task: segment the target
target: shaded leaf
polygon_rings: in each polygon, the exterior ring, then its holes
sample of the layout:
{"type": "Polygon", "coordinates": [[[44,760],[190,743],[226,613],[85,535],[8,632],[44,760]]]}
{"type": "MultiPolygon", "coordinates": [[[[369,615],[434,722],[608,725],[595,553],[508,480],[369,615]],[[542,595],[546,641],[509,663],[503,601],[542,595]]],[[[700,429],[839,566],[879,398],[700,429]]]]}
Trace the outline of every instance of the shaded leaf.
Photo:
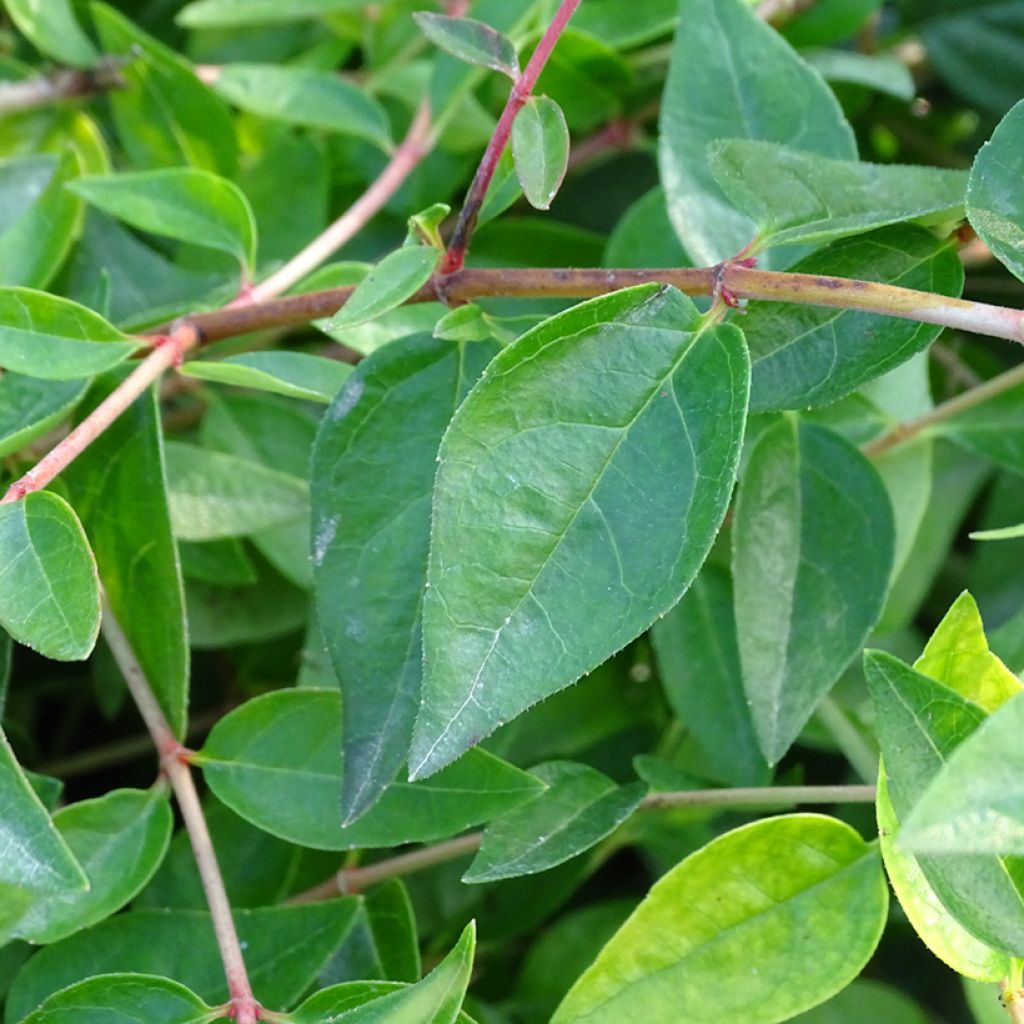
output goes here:
{"type": "Polygon", "coordinates": [[[62,421],[82,398],[89,386],[87,381],[54,382],[8,372],[0,376],[0,457],[17,451],[62,421]]]}
{"type": "Polygon", "coordinates": [[[419,11],[412,15],[421,30],[428,39],[440,48],[460,60],[504,73],[514,80],[519,76],[520,70],[516,49],[509,38],[486,23],[467,17],[454,17],[430,12],[419,11]]]}
{"type": "Polygon", "coordinates": [[[5,0],[5,7],[18,29],[44,54],[63,64],[80,67],[89,67],[97,61],[99,56],[92,44],[81,28],[73,13],[69,0],[47,0],[41,3],[37,0],[5,0]]]}
{"type": "Polygon", "coordinates": [[[899,990],[874,980],[859,979],[827,1002],[808,1012],[792,1018],[793,1024],[859,1024],[866,1019],[884,1021],[888,1024],[927,1024],[928,1018],[924,1011],[899,990]]]}
{"type": "Polygon", "coordinates": [[[364,0],[290,0],[285,6],[277,0],[194,0],[181,8],[176,17],[177,22],[186,28],[218,28],[273,24],[295,20],[314,18],[334,12],[360,10],[364,5],[364,0]]]}
{"type": "Polygon", "coordinates": [[[340,361],[300,352],[282,351],[267,351],[240,354],[220,360],[191,360],[179,370],[185,375],[204,380],[244,387],[327,404],[332,400],[352,371],[352,367],[340,361]]]}
{"type": "Polygon", "coordinates": [[[1024,384],[1018,384],[937,423],[929,429],[930,433],[948,438],[969,451],[982,456],[1016,473],[1024,473],[1024,384]]]}
{"type": "Polygon", "coordinates": [[[526,198],[535,209],[548,210],[563,181],[568,168],[570,145],[569,129],[560,106],[548,97],[535,96],[530,98],[515,118],[512,135],[512,146],[517,174],[526,198]]]}

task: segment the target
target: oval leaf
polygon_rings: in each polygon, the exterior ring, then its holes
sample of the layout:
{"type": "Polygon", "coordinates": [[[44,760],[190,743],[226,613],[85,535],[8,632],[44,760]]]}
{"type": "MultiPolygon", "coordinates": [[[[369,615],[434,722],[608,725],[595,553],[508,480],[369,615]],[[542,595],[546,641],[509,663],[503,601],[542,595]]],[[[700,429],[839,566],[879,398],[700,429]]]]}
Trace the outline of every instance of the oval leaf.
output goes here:
{"type": "Polygon", "coordinates": [[[413,13],[414,19],[426,37],[444,51],[465,62],[489,68],[504,73],[514,80],[518,78],[520,71],[516,49],[507,36],[481,21],[465,17],[455,17],[423,11],[413,13]]]}
{"type": "Polygon", "coordinates": [[[352,366],[338,361],[301,352],[279,351],[245,353],[216,361],[191,360],[178,371],[185,375],[204,380],[251,388],[290,397],[325,403],[331,402],[352,371],[352,366]]]}
{"type": "Polygon", "coordinates": [[[876,471],[861,453],[833,432],[787,417],[762,435],[749,459],[738,493],[733,540],[736,621],[744,684],[762,751],[770,764],[777,763],[796,738],[817,705],[857,653],[882,612],[893,562],[895,527],[887,493],[876,471]]]}
{"type": "Polygon", "coordinates": [[[94,648],[100,624],[100,597],[96,563],[79,520],[69,505],[55,494],[43,491],[31,493],[19,501],[0,505],[0,624],[13,638],[49,658],[64,661],[84,660],[94,648]]]}
{"type": "Polygon", "coordinates": [[[516,117],[513,125],[512,144],[517,174],[527,200],[537,209],[548,210],[558,191],[568,169],[570,145],[569,129],[561,108],[554,100],[542,96],[530,98],[516,117]]]}
{"type": "Polygon", "coordinates": [[[41,52],[60,63],[78,67],[88,67],[97,62],[99,55],[75,18],[69,0],[47,0],[41,3],[37,0],[5,0],[5,7],[17,27],[41,52]]]}
{"type": "Polygon", "coordinates": [[[856,978],[874,951],[886,922],[889,895],[876,852],[848,826],[834,819],[809,815],[791,815],[757,822],[719,837],[664,876],[574,986],[556,1012],[551,1024],[619,1024],[627,1019],[653,1024],[693,1024],[715,1020],[770,1024],[787,1019],[828,999],[856,978]],[[798,987],[786,982],[796,974],[801,978],[798,987]]]}
{"type": "Polygon", "coordinates": [[[585,303],[537,326],[500,354],[461,406],[443,440],[435,494],[428,587],[424,604],[424,693],[410,756],[411,778],[426,776],[445,766],[504,722],[577,680],[643,631],[680,598],[704,560],[725,513],[734,480],[746,415],[750,367],[741,333],[731,325],[705,326],[690,301],[673,289],[644,286],[585,303]],[[601,594],[600,602],[581,604],[580,594],[601,594]]]}

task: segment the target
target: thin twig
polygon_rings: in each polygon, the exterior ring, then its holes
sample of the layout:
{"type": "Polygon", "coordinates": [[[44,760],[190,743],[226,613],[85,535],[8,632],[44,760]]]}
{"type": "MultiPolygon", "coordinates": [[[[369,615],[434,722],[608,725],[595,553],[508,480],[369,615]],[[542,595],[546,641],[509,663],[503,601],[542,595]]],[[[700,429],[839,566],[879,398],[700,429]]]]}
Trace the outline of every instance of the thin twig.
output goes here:
{"type": "Polygon", "coordinates": [[[52,75],[34,77],[20,81],[7,82],[0,85],[0,117],[8,116],[106,91],[125,87],[125,81],[118,71],[124,62],[110,57],[93,69],[63,69],[52,75]]]}
{"type": "Polygon", "coordinates": [[[454,232],[440,269],[442,274],[450,274],[462,268],[481,208],[501,157],[509,141],[516,116],[529,99],[536,83],[566,26],[582,0],[561,0],[559,8],[533,53],[529,62],[513,86],[507,102],[491,137],[469,189],[454,232]]]}

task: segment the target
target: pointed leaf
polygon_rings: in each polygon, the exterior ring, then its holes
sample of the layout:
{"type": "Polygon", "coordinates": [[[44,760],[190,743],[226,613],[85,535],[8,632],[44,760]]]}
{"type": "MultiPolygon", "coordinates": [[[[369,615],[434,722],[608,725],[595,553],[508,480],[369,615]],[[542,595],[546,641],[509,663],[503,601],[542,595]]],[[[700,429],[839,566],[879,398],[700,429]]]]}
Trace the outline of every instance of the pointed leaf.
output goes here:
{"type": "Polygon", "coordinates": [[[247,353],[218,360],[192,360],[185,364],[178,372],[199,379],[233,385],[327,404],[331,402],[352,371],[352,366],[335,360],[300,352],[282,351],[268,351],[247,353]]]}
{"type": "Polygon", "coordinates": [[[142,1020],[148,1024],[205,1024],[213,1019],[213,1011],[189,989],[166,978],[136,974],[104,974],[88,979],[50,996],[45,1003],[25,1018],[22,1024],[132,1024],[142,1020]]]}
{"type": "Polygon", "coordinates": [[[572,683],[638,635],[676,602],[695,576],[724,517],[735,474],[746,413],[749,367],[741,333],[730,325],[704,326],[691,303],[673,289],[644,286],[588,302],[546,321],[501,352],[460,408],[443,440],[435,492],[430,563],[424,609],[424,691],[410,758],[412,778],[430,776],[510,718],[572,683]]]}
{"type": "Polygon", "coordinates": [[[468,17],[455,17],[423,11],[414,13],[413,17],[425,36],[438,47],[460,60],[504,73],[514,80],[518,78],[520,70],[516,49],[509,38],[485,23],[468,17]]]}
{"type": "Polygon", "coordinates": [[[296,20],[311,19],[339,11],[354,11],[364,8],[364,0],[291,0],[286,4],[281,4],[279,0],[192,0],[177,13],[176,20],[182,26],[193,29],[267,25],[296,20]]]}
{"type": "Polygon", "coordinates": [[[406,760],[419,699],[422,672],[421,613],[428,558],[431,500],[441,437],[458,405],[498,348],[491,343],[464,347],[416,334],[379,349],[360,364],[321,422],[312,464],[312,551],[319,621],[348,712],[343,717],[345,765],[343,820],[352,821],[373,804],[406,760]]]}
{"type": "Polygon", "coordinates": [[[839,820],[810,815],[792,815],[759,821],[725,834],[683,861],[660,880],[567,995],[552,1019],[552,1024],[619,1024],[627,1019],[653,1024],[696,1024],[710,1020],[739,1020],[770,1024],[788,1019],[830,998],[858,975],[874,951],[887,919],[888,893],[876,850],[839,820]],[[801,985],[786,984],[797,973],[801,985]]]}
{"type": "Polygon", "coordinates": [[[440,256],[439,250],[429,246],[411,245],[394,251],[375,265],[357,287],[346,303],[324,326],[325,331],[334,332],[364,324],[379,317],[404,303],[431,279],[440,256]]]}
{"type": "Polygon", "coordinates": [[[536,796],[544,788],[538,780],[488,753],[474,751],[429,782],[418,784],[398,782],[389,787],[374,808],[345,829],[339,824],[342,786],[341,743],[341,699],[337,690],[305,689],[273,692],[247,702],[218,722],[196,760],[215,795],[238,814],[274,835],[318,850],[381,847],[446,838],[536,796]]]}
{"type": "Polygon", "coordinates": [[[968,176],[963,172],[924,167],[866,163],[854,160],[836,160],[772,143],[741,139],[716,141],[709,148],[709,158],[715,179],[736,208],[749,215],[756,225],[759,241],[765,245],[822,242],[906,221],[937,222],[961,220],[963,212],[968,176]]]}
{"type": "Polygon", "coordinates": [[[13,638],[49,658],[64,661],[85,660],[94,647],[100,625],[100,600],[96,564],[79,520],[69,505],[55,494],[43,491],[29,494],[21,501],[0,505],[0,624],[13,638]]]}
{"type": "Polygon", "coordinates": [[[92,205],[138,229],[226,252],[250,269],[254,266],[256,257],[256,229],[254,216],[246,196],[231,182],[204,170],[180,167],[168,169],[85,177],[69,184],[68,188],[92,205]]]}
{"type": "Polygon", "coordinates": [[[537,799],[492,821],[485,831],[481,849],[461,880],[471,883],[480,883],[538,873],[566,862],[600,842],[634,812],[645,794],[646,788],[641,783],[620,787],[605,775],[585,765],[568,762],[552,762],[533,769],[532,773],[548,787],[537,799]]]}
{"type": "Polygon", "coordinates": [[[570,145],[569,129],[560,106],[553,100],[543,96],[530,98],[517,116],[513,124],[512,145],[517,174],[527,200],[537,209],[548,210],[563,181],[568,168],[570,145]]]}
{"type": "Polygon", "coordinates": [[[8,372],[0,376],[0,457],[16,452],[63,420],[84,396],[88,388],[88,381],[55,382],[8,372]]]}
{"type": "Polygon", "coordinates": [[[89,67],[98,61],[99,55],[75,18],[69,0],[4,0],[7,11],[17,27],[42,53],[60,63],[78,67],[89,67]]]}
{"type": "Polygon", "coordinates": [[[761,747],[770,764],[777,763],[796,738],[816,706],[857,653],[881,613],[887,592],[894,552],[894,524],[888,497],[876,471],[862,454],[832,431],[787,417],[762,435],[750,457],[738,493],[733,540],[736,620],[744,683],[761,747]]]}
{"type": "Polygon", "coordinates": [[[854,137],[834,96],[818,72],[805,63],[775,31],[766,25],[743,0],[681,0],[677,31],[661,115],[660,168],[671,222],[692,259],[699,264],[713,264],[736,255],[754,237],[756,226],[747,215],[736,210],[715,182],[707,152],[708,144],[720,139],[742,138],[769,141],[840,159],[856,159],[854,137]]]}
{"type": "Polygon", "coordinates": [[[90,376],[113,368],[144,346],[141,341],[131,339],[92,311],[66,299],[25,288],[1,288],[0,293],[0,367],[46,380],[68,380],[90,376]]]}

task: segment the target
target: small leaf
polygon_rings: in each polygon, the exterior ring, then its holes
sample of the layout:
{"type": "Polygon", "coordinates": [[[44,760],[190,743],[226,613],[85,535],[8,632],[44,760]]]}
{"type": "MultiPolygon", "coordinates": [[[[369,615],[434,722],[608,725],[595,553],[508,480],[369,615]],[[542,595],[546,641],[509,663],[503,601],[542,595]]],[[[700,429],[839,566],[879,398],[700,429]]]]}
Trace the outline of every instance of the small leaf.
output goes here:
{"type": "Polygon", "coordinates": [[[180,369],[181,374],[204,380],[244,387],[327,404],[331,402],[352,371],[352,367],[339,361],[300,352],[282,351],[268,351],[247,353],[218,360],[191,360],[180,369]]]}
{"type": "Polygon", "coordinates": [[[363,897],[375,943],[387,978],[395,981],[416,982],[422,976],[422,963],[414,911],[408,890],[400,879],[392,877],[375,886],[363,897]]]}
{"type": "Polygon", "coordinates": [[[978,234],[999,260],[1019,278],[1024,279],[1024,233],[1020,226],[1024,221],[1024,172],[1024,100],[1008,112],[990,139],[979,151],[971,171],[966,201],[968,218],[978,234]]]}
{"type": "Polygon", "coordinates": [[[720,836],[662,877],[565,998],[552,1019],[552,1024],[620,1024],[627,1019],[653,1024],[696,1024],[712,1020],[779,1022],[817,1005],[841,990],[858,975],[875,950],[887,918],[888,894],[876,851],[846,825],[834,819],[810,815],[790,815],[759,821],[720,836]],[[800,985],[787,983],[797,973],[800,985]]]}
{"type": "Polygon", "coordinates": [[[490,754],[475,750],[430,781],[418,784],[399,782],[390,785],[376,805],[354,823],[342,829],[339,812],[342,788],[341,739],[341,698],[337,690],[305,689],[273,692],[247,702],[218,722],[197,758],[209,785],[218,798],[243,817],[272,834],[312,848],[337,850],[388,846],[447,838],[536,796],[543,787],[538,780],[490,754]]]}
{"type": "Polygon", "coordinates": [[[75,18],[69,0],[4,0],[7,11],[17,27],[42,53],[62,64],[85,68],[95,64],[99,55],[75,18]]]}
{"type": "Polygon", "coordinates": [[[433,247],[414,245],[397,249],[376,264],[358,285],[346,303],[322,328],[330,333],[360,325],[375,319],[403,304],[431,279],[441,254],[433,247]]]}
{"type": "Polygon", "coordinates": [[[179,168],[84,177],[67,186],[92,205],[138,229],[225,252],[237,258],[241,264],[251,270],[256,260],[256,229],[254,216],[245,195],[231,182],[207,171],[191,168],[179,168]]]}
{"type": "Polygon", "coordinates": [[[16,452],[36,438],[61,422],[85,395],[90,382],[81,380],[55,382],[8,372],[0,376],[0,457],[16,452]]]}
{"type": "Polygon", "coordinates": [[[389,147],[391,142],[387,116],[382,107],[366,92],[334,74],[297,66],[234,63],[226,66],[212,83],[215,91],[233,105],[252,113],[288,123],[308,126],[367,140],[383,148],[389,147]]]}
{"type": "Polygon", "coordinates": [[[787,417],[760,436],[744,472],[737,499],[733,540],[736,621],[744,684],[761,748],[770,764],[777,763],[796,738],[817,705],[857,653],[882,612],[892,569],[895,532],[891,508],[882,482],[866,458],[841,437],[825,429],[787,417]]]}
{"type": "Polygon", "coordinates": [[[17,641],[54,660],[71,661],[85,660],[94,648],[100,624],[100,594],[95,560],[77,516],[64,500],[49,491],[32,492],[20,501],[0,505],[0,625],[17,641]]]}
{"type": "Polygon", "coordinates": [[[569,129],[560,106],[553,100],[543,96],[530,98],[516,117],[513,124],[512,145],[517,174],[527,200],[537,209],[548,210],[563,181],[568,168],[570,145],[569,129]]]}
{"type": "Polygon", "coordinates": [[[492,69],[504,73],[515,81],[519,76],[520,70],[516,49],[509,38],[485,23],[468,17],[455,17],[429,12],[415,12],[413,16],[417,24],[427,38],[441,49],[462,61],[492,69]]]}
{"type": "Polygon", "coordinates": [[[191,29],[244,27],[318,18],[323,15],[341,11],[356,11],[365,7],[365,0],[289,0],[286,5],[277,0],[194,0],[182,8],[175,17],[178,24],[191,29]]]}
{"type": "Polygon", "coordinates": [[[569,860],[600,842],[636,810],[646,791],[642,783],[621,787],[601,773],[585,765],[568,762],[552,762],[533,769],[532,773],[548,787],[536,799],[492,821],[485,831],[481,848],[462,880],[469,883],[483,883],[545,871],[569,860]]]}
{"type": "Polygon", "coordinates": [[[969,534],[970,538],[977,541],[994,541],[1018,539],[1024,537],[1024,523],[1018,525],[988,530],[976,531],[969,534]]]}
{"type": "Polygon", "coordinates": [[[474,923],[469,923],[453,950],[427,977],[413,985],[400,987],[389,993],[364,1002],[357,1002],[350,986],[334,986],[314,994],[289,1015],[294,1024],[325,1024],[336,1020],[351,1024],[456,1024],[469,982],[474,958],[476,935],[474,923]]]}
{"type": "Polygon", "coordinates": [[[467,303],[452,310],[440,319],[434,327],[433,337],[456,342],[479,342],[489,340],[492,335],[491,329],[487,322],[483,310],[474,303],[467,303]]]}
{"type": "Polygon", "coordinates": [[[830,82],[849,83],[878,91],[907,102],[913,100],[916,93],[916,85],[912,74],[904,62],[892,54],[866,54],[844,49],[801,49],[801,56],[830,82]]]}
{"type": "Polygon", "coordinates": [[[90,376],[113,368],[144,346],[138,339],[133,340],[86,307],[53,295],[24,288],[0,288],[0,366],[34,377],[50,380],[70,380],[90,376]]]}
{"type": "Polygon", "coordinates": [[[866,163],[854,160],[836,160],[767,142],[731,138],[714,143],[708,151],[713,175],[733,204],[751,217],[757,227],[759,245],[776,245],[827,241],[906,221],[934,222],[962,220],[968,176],[963,172],[924,167],[866,163]]]}

